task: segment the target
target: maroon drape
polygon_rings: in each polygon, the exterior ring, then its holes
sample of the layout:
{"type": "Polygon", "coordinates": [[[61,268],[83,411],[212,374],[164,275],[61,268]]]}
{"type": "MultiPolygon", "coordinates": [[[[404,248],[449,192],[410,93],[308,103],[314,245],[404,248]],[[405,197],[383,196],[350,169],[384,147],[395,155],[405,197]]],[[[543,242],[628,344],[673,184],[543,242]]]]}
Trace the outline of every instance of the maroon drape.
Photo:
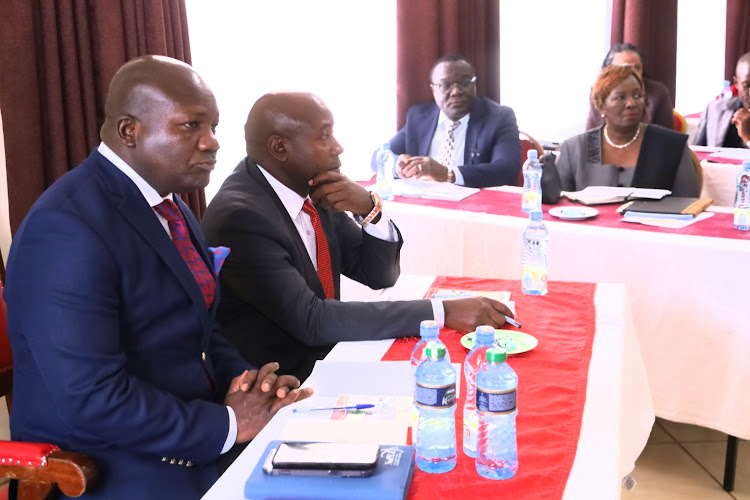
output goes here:
{"type": "Polygon", "coordinates": [[[432,94],[429,85],[429,71],[435,61],[443,55],[457,53],[464,55],[473,63],[477,71],[477,92],[499,102],[500,94],[500,81],[499,0],[397,0],[397,125],[400,129],[405,123],[406,112],[412,104],[432,101],[432,94]]]}
{"type": "Polygon", "coordinates": [[[750,51],[750,0],[727,0],[726,31],[725,60],[725,79],[731,82],[735,74],[735,70],[738,59],[744,54],[750,51]]]}
{"type": "Polygon", "coordinates": [[[644,71],[650,78],[660,81],[666,85],[671,94],[673,108],[675,99],[676,77],[677,26],[677,0],[613,0],[612,11],[611,36],[611,44],[624,43],[632,43],[638,48],[643,57],[644,71]]]}
{"type": "MultiPolygon", "coordinates": [[[[58,178],[81,162],[99,142],[99,129],[103,121],[105,99],[111,77],[122,64],[136,56],[147,54],[166,55],[191,63],[184,0],[30,0],[21,2],[0,1],[0,102],[3,114],[11,230],[14,234],[28,210],[41,193],[58,178]]],[[[205,208],[205,194],[201,191],[182,196],[199,218],[205,208]]]]}

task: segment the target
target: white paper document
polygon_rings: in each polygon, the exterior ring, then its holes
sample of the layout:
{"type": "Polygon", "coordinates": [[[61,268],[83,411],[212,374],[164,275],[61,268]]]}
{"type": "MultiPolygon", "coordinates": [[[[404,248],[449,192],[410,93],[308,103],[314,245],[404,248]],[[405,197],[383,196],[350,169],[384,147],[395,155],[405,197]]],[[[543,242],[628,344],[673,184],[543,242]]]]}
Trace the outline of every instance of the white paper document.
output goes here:
{"type": "Polygon", "coordinates": [[[738,160],[743,161],[750,160],[750,149],[738,148],[723,148],[718,151],[709,155],[708,155],[707,159],[716,162],[720,162],[723,160],[738,160]]]}
{"type": "Polygon", "coordinates": [[[572,201],[580,202],[586,205],[591,205],[622,202],[628,199],[640,198],[647,199],[661,199],[671,194],[671,191],[662,189],[656,189],[629,187],[595,186],[590,186],[580,191],[574,192],[569,192],[563,191],[561,194],[572,201]]]}
{"type": "Polygon", "coordinates": [[[625,222],[629,222],[658,227],[676,229],[680,229],[690,225],[698,221],[704,220],[713,216],[714,212],[703,212],[694,218],[685,219],[677,218],[670,218],[664,214],[660,214],[656,217],[646,215],[641,217],[630,215],[630,214],[638,212],[627,212],[622,220],[625,222]]]}
{"type": "Polygon", "coordinates": [[[454,201],[459,201],[480,191],[480,188],[472,188],[449,183],[418,180],[419,179],[394,179],[393,186],[393,191],[395,195],[454,201]]]}

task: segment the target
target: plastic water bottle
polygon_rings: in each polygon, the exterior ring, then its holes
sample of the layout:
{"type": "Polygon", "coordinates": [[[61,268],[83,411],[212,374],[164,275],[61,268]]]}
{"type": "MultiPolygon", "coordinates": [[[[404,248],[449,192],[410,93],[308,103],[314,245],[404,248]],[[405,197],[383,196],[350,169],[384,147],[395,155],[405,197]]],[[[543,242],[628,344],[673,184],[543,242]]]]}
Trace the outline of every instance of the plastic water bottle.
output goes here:
{"type": "Polygon", "coordinates": [[[466,389],[466,396],[463,409],[463,452],[470,457],[476,457],[478,422],[475,393],[476,383],[476,374],[485,362],[486,356],[486,351],[495,345],[495,329],[490,326],[481,326],[476,329],[475,335],[476,343],[466,356],[463,367],[464,373],[464,382],[466,389]]]}
{"type": "Polygon", "coordinates": [[[730,99],[733,97],[733,93],[731,89],[731,85],[730,81],[724,80],[723,83],[723,89],[720,95],[721,100],[722,99],[730,99]]]}
{"type": "Polygon", "coordinates": [[[517,442],[516,438],[517,390],[518,379],[516,373],[506,362],[507,355],[503,349],[493,348],[486,352],[486,362],[478,373],[476,383],[476,403],[478,415],[478,450],[476,460],[476,466],[478,474],[491,479],[508,479],[516,474],[518,467],[517,442]]]}
{"type": "Polygon", "coordinates": [[[524,180],[522,199],[522,210],[525,212],[530,212],[534,210],[541,210],[542,196],[541,180],[542,174],[542,167],[541,163],[538,159],[538,152],[534,149],[530,149],[527,154],[527,159],[524,163],[522,168],[524,180]]]}
{"type": "Polygon", "coordinates": [[[450,471],[455,467],[457,459],[455,421],[456,399],[456,372],[445,357],[447,351],[444,345],[432,342],[427,345],[427,359],[421,363],[416,372],[415,398],[418,415],[415,443],[417,467],[424,472],[439,473],[450,471]]]}
{"type": "Polygon", "coordinates": [[[522,292],[527,294],[536,295],[545,295],[547,292],[547,280],[548,264],[546,252],[548,241],[548,231],[542,221],[542,211],[531,211],[530,220],[522,235],[523,247],[522,272],[522,292]]]}
{"type": "Polygon", "coordinates": [[[376,191],[383,200],[391,200],[394,198],[393,189],[393,178],[395,159],[391,151],[390,143],[384,143],[377,155],[376,191]]]}
{"type": "Polygon", "coordinates": [[[742,230],[750,230],[750,161],[743,161],[743,168],[739,173],[736,179],[736,194],[734,214],[734,228],[742,230]]]}
{"type": "MultiPolygon", "coordinates": [[[[426,359],[427,359],[426,348],[429,342],[436,342],[442,345],[444,345],[442,341],[439,338],[439,326],[437,322],[432,320],[425,320],[420,323],[420,340],[412,351],[411,360],[412,371],[415,375],[417,367],[426,359]]],[[[446,347],[445,359],[450,363],[450,356],[446,347]]]]}

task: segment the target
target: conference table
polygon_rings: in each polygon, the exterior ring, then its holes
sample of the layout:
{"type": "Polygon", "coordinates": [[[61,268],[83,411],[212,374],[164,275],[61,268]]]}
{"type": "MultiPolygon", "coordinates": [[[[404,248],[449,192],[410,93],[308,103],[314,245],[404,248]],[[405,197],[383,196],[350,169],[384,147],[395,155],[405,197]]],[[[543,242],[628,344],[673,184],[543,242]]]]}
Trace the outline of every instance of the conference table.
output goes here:
{"type": "MultiPolygon", "coordinates": [[[[550,281],[582,281],[625,284],[632,302],[633,317],[645,363],[656,415],[669,420],[712,428],[743,439],[750,439],[750,400],[747,396],[750,378],[750,311],[746,286],[750,281],[750,234],[733,229],[731,213],[717,206],[715,216],[682,229],[661,229],[622,222],[611,205],[597,207],[601,213],[595,218],[577,222],[559,220],[547,214],[551,207],[544,205],[544,221],[550,233],[548,251],[550,281]]],[[[507,187],[485,190],[460,202],[401,198],[386,203],[386,211],[402,232],[404,243],[401,254],[401,272],[416,274],[438,273],[448,275],[487,278],[520,279],[522,251],[521,234],[528,221],[527,215],[520,211],[520,188],[507,187]]]]}
{"type": "MultiPolygon", "coordinates": [[[[365,301],[421,298],[439,286],[482,289],[488,287],[512,291],[510,299],[518,319],[524,323],[524,332],[537,336],[539,344],[534,350],[508,358],[519,373],[519,473],[509,481],[493,481],[479,477],[461,450],[461,431],[458,432],[459,465],[454,471],[438,476],[416,470],[407,499],[472,498],[472,487],[499,493],[525,487],[551,492],[532,497],[573,500],[582,498],[621,499],[621,479],[631,472],[646,443],[655,418],[646,373],[634,324],[629,294],[622,284],[553,283],[546,297],[523,296],[518,281],[464,279],[432,276],[402,275],[395,287],[376,292],[344,278],[342,285],[342,299],[365,301]],[[549,384],[531,381],[544,370],[541,363],[549,370],[579,371],[582,382],[580,396],[555,386],[554,378],[549,384]],[[531,425],[531,414],[552,413],[580,401],[580,412],[567,415],[554,425],[531,425]],[[542,361],[546,356],[554,360],[557,353],[575,345],[583,346],[580,359],[572,356],[557,369],[555,361],[542,361]],[[557,460],[543,461],[547,448],[564,450],[569,460],[567,469],[557,460]],[[459,484],[461,494],[440,492],[435,485],[451,484],[459,484]],[[547,402],[536,389],[551,384],[547,391],[563,394],[547,402]],[[555,342],[546,336],[550,320],[560,333],[555,342]],[[567,307],[572,303],[580,303],[580,310],[567,307]],[[561,318],[568,318],[570,331],[562,323],[561,318]],[[537,459],[532,466],[531,455],[537,459]]],[[[387,377],[390,360],[405,360],[417,339],[405,339],[338,343],[304,384],[330,395],[331,387],[322,390],[324,382],[341,394],[351,394],[374,376],[363,367],[383,368],[383,376],[387,377]],[[327,367],[330,371],[326,383],[319,370],[327,367]],[[331,383],[330,370],[336,375],[331,383]]],[[[309,440],[330,439],[330,429],[322,439],[310,422],[301,427],[299,419],[307,414],[296,409],[330,405],[330,398],[317,393],[313,397],[282,409],[249,445],[204,497],[205,500],[243,500],[245,482],[256,465],[265,459],[265,449],[273,439],[289,439],[290,428],[297,429],[295,438],[309,440]]],[[[441,336],[455,361],[466,355],[458,341],[461,334],[443,330],[441,336]]],[[[388,387],[403,385],[411,392],[411,380],[409,376],[387,382],[388,387]]],[[[514,497],[532,498],[530,491],[514,497]]]]}

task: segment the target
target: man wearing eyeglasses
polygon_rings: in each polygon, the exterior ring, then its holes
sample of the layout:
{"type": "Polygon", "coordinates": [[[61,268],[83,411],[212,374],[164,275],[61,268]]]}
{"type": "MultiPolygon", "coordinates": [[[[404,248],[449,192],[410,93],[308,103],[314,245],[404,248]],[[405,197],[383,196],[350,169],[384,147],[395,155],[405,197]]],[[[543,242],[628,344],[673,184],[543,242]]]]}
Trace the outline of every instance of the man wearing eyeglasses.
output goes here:
{"type": "Polygon", "coordinates": [[[516,184],[522,162],[519,135],[515,114],[511,108],[500,105],[486,97],[476,95],[476,74],[473,65],[462,55],[446,55],[437,60],[430,73],[430,82],[435,102],[412,106],[408,111],[406,124],[390,141],[391,151],[399,156],[396,166],[396,174],[403,178],[430,178],[436,181],[453,183],[473,187],[484,187],[516,184]]]}

